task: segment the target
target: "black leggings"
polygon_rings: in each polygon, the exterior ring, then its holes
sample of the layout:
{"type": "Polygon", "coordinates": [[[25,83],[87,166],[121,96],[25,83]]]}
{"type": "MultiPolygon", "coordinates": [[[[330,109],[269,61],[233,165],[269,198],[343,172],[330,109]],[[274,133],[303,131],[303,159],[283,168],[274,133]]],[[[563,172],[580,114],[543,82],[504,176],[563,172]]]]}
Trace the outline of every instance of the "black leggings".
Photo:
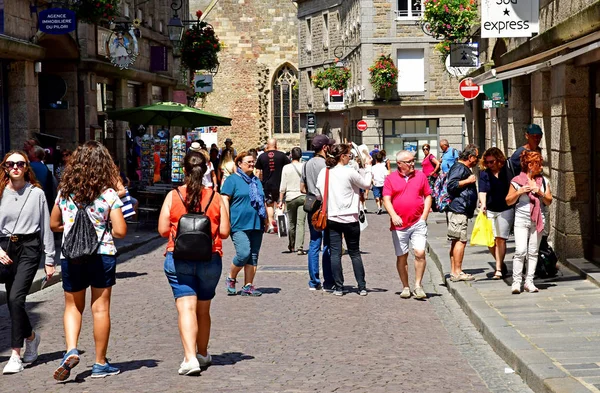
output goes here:
{"type": "Polygon", "coordinates": [[[41,242],[39,234],[36,234],[39,236],[27,235],[27,239],[21,242],[13,243],[9,241],[4,241],[3,244],[9,243],[7,255],[13,260],[12,270],[14,274],[6,283],[7,302],[9,311],[11,318],[11,348],[22,348],[24,339],[32,335],[32,327],[25,308],[25,301],[36,273],[39,267],[42,254],[41,242]]]}

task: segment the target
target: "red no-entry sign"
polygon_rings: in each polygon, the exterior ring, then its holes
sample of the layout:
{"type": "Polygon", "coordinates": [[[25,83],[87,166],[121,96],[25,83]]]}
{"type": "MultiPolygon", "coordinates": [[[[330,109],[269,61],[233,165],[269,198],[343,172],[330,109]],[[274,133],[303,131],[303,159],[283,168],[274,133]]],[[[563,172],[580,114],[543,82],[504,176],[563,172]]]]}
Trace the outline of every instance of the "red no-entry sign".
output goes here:
{"type": "Polygon", "coordinates": [[[460,82],[459,87],[459,92],[461,96],[468,100],[474,99],[478,95],[480,91],[480,86],[474,83],[471,78],[465,78],[460,82]]]}
{"type": "Polygon", "coordinates": [[[367,130],[368,126],[366,121],[365,120],[361,120],[357,122],[357,129],[362,132],[366,130],[367,130]]]}

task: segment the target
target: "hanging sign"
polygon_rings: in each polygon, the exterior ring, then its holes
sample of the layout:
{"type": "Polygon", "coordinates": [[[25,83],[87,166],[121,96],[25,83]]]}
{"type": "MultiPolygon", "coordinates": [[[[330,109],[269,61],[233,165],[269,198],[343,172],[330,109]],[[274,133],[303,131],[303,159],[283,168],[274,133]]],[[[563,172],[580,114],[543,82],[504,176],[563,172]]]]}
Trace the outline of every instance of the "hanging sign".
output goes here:
{"type": "Polygon", "coordinates": [[[67,9],[55,8],[51,8],[39,12],[39,18],[38,22],[40,31],[47,34],[53,34],[55,35],[66,34],[75,30],[76,26],[76,17],[74,11],[67,9]]]}
{"type": "Polygon", "coordinates": [[[535,33],[539,33],[539,0],[482,0],[481,9],[481,38],[526,37],[531,37],[535,33]]]}
{"type": "Polygon", "coordinates": [[[489,100],[493,101],[495,107],[500,107],[504,105],[505,101],[504,88],[503,81],[496,81],[483,86],[483,91],[489,100]]]}
{"type": "Polygon", "coordinates": [[[194,88],[195,93],[209,93],[213,91],[213,76],[204,74],[195,74],[194,81],[193,80],[194,88]]]}
{"type": "Polygon", "coordinates": [[[139,52],[138,44],[133,27],[128,31],[113,31],[105,43],[107,55],[113,65],[121,69],[121,70],[126,69],[135,62],[139,52]]]}
{"type": "Polygon", "coordinates": [[[475,68],[479,67],[479,58],[478,43],[469,43],[465,44],[450,44],[450,55],[449,55],[451,67],[460,67],[475,68]]]}
{"type": "Polygon", "coordinates": [[[316,115],[312,113],[308,113],[306,117],[306,129],[307,133],[315,133],[316,131],[316,115]]]}

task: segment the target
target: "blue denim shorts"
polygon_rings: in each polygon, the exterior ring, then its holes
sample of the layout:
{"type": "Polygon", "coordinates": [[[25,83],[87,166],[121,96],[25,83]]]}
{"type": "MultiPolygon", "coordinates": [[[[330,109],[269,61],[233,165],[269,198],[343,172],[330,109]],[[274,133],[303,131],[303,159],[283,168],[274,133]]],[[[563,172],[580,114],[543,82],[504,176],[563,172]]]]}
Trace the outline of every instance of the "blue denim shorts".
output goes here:
{"type": "Polygon", "coordinates": [[[383,187],[379,187],[373,186],[372,189],[373,194],[374,198],[382,198],[382,195],[383,187]]]}
{"type": "Polygon", "coordinates": [[[109,255],[97,254],[95,259],[86,263],[78,264],[69,263],[66,259],[61,259],[62,286],[64,291],[69,292],[76,292],[87,289],[90,286],[94,288],[109,288],[116,284],[116,266],[117,260],[116,255],[109,255]]]}
{"type": "Polygon", "coordinates": [[[172,290],[175,299],[186,296],[196,296],[198,300],[212,300],[215,295],[215,290],[219,281],[222,271],[222,258],[218,253],[214,253],[210,262],[202,262],[186,260],[174,260],[172,252],[167,252],[164,264],[164,270],[172,290]]]}

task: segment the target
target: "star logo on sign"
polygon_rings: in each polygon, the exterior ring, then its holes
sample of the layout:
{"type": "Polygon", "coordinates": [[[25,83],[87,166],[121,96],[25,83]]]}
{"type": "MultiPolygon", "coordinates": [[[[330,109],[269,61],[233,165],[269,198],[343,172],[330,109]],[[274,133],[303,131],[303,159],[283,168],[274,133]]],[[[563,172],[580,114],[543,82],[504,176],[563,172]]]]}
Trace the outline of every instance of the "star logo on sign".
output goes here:
{"type": "Polygon", "coordinates": [[[510,12],[506,7],[505,10],[503,12],[505,16],[510,16],[509,14],[510,12]]]}

